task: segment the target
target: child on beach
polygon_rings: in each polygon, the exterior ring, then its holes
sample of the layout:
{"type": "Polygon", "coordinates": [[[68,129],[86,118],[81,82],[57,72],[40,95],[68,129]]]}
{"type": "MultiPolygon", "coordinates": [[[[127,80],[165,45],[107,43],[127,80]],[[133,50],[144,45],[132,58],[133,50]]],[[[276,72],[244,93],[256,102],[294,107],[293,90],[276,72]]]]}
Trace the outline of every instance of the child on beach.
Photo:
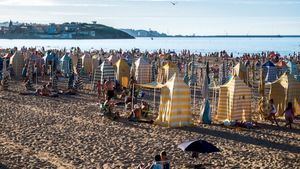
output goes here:
{"type": "Polygon", "coordinates": [[[277,112],[276,109],[276,107],[275,107],[273,99],[270,99],[269,104],[269,109],[270,111],[268,116],[267,119],[269,119],[273,125],[274,121],[275,121],[276,125],[279,126],[277,120],[276,121],[276,116],[275,116],[277,112]]]}
{"type": "Polygon", "coordinates": [[[294,117],[294,112],[293,107],[291,102],[289,102],[287,106],[287,107],[284,112],[285,116],[286,124],[285,126],[288,126],[288,124],[291,130],[292,126],[292,125],[294,117]]]}

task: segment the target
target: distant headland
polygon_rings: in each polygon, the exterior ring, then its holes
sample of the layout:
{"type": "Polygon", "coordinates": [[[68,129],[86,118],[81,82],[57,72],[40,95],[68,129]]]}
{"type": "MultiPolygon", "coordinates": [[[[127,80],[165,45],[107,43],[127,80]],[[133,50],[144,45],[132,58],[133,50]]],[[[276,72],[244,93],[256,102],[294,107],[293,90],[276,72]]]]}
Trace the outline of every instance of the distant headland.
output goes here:
{"type": "Polygon", "coordinates": [[[134,39],[134,37],[120,30],[94,22],[90,24],[86,23],[81,23],[75,22],[59,24],[52,23],[48,24],[24,23],[20,23],[16,22],[14,23],[12,21],[8,22],[0,23],[0,39],[134,39]]]}

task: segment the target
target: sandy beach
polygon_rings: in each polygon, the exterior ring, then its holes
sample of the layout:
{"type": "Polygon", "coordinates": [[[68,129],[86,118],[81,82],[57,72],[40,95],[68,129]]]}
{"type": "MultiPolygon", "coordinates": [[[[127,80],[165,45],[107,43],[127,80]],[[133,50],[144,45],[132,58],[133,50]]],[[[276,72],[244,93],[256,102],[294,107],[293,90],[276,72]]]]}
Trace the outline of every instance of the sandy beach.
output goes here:
{"type": "MultiPolygon", "coordinates": [[[[0,91],[0,159],[1,167],[16,168],[135,168],[142,163],[148,164],[152,162],[154,156],[162,151],[166,151],[171,162],[171,168],[187,168],[195,164],[203,164],[205,168],[296,168],[300,166],[300,123],[298,119],[293,129],[278,127],[266,122],[260,123],[258,127],[253,129],[227,128],[219,124],[205,125],[196,123],[193,127],[173,128],[166,128],[150,124],[131,122],[127,120],[128,114],[122,113],[120,119],[114,121],[99,115],[99,108],[96,101],[96,95],[85,90],[74,96],[60,96],[56,98],[37,96],[23,96],[18,93],[23,89],[18,82],[11,82],[10,90],[6,92],[0,91]],[[177,147],[181,142],[194,139],[203,139],[217,146],[222,152],[211,154],[201,154],[198,159],[192,159],[191,153],[184,152],[177,147]]],[[[280,125],[284,125],[283,120],[280,125]]]]}

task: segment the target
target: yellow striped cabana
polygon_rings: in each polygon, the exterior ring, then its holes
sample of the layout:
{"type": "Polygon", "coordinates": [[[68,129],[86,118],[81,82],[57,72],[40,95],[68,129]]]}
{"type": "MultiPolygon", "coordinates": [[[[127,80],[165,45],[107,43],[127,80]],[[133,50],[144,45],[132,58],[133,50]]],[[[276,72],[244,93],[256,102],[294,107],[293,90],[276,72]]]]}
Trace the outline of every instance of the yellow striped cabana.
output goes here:
{"type": "Polygon", "coordinates": [[[130,68],[126,61],[123,59],[119,59],[116,63],[116,78],[120,83],[122,87],[126,87],[127,88],[129,84],[130,76],[130,68]]]}
{"type": "Polygon", "coordinates": [[[233,76],[237,76],[246,83],[248,83],[248,74],[247,67],[242,64],[243,63],[238,63],[235,67],[234,65],[233,72],[233,76]]]}
{"type": "Polygon", "coordinates": [[[282,115],[286,107],[288,102],[292,102],[295,111],[295,115],[300,115],[300,82],[299,82],[291,75],[287,73],[284,73],[279,79],[274,82],[270,84],[270,89],[269,98],[274,100],[274,103],[277,109],[278,113],[282,115]]]}
{"type": "Polygon", "coordinates": [[[235,120],[242,121],[250,121],[251,119],[251,90],[238,76],[234,76],[227,84],[220,86],[220,92],[219,97],[217,114],[215,118],[218,121],[223,121],[227,119],[231,121],[235,120]]]}
{"type": "Polygon", "coordinates": [[[191,103],[191,98],[189,86],[185,84],[182,78],[181,78],[176,74],[174,74],[163,86],[161,89],[161,93],[159,110],[159,114],[155,122],[157,124],[168,127],[177,127],[188,126],[192,124],[191,103]]]}
{"type": "Polygon", "coordinates": [[[160,69],[159,70],[158,76],[157,79],[158,82],[163,83],[167,82],[176,72],[178,75],[179,71],[177,65],[171,62],[167,62],[167,64],[166,64],[160,69]]]}
{"type": "Polygon", "coordinates": [[[85,72],[86,73],[88,74],[93,72],[93,66],[92,68],[93,62],[92,57],[90,55],[86,54],[85,53],[82,57],[82,64],[84,68],[85,72]]]}
{"type": "Polygon", "coordinates": [[[15,52],[13,56],[10,59],[10,64],[12,65],[13,69],[14,73],[15,71],[15,76],[17,79],[21,78],[22,74],[22,69],[25,63],[23,55],[19,52],[15,52]]]}

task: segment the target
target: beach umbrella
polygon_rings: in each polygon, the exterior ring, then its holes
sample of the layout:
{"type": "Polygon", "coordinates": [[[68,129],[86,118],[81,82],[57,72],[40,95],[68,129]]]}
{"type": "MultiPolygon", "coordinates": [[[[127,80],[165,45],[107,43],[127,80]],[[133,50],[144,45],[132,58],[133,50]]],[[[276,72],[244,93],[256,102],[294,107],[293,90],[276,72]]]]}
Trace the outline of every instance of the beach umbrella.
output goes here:
{"type": "Polygon", "coordinates": [[[191,141],[187,141],[182,143],[177,147],[184,151],[190,152],[207,153],[220,152],[220,151],[217,147],[210,143],[204,140],[195,140],[191,141]]]}

